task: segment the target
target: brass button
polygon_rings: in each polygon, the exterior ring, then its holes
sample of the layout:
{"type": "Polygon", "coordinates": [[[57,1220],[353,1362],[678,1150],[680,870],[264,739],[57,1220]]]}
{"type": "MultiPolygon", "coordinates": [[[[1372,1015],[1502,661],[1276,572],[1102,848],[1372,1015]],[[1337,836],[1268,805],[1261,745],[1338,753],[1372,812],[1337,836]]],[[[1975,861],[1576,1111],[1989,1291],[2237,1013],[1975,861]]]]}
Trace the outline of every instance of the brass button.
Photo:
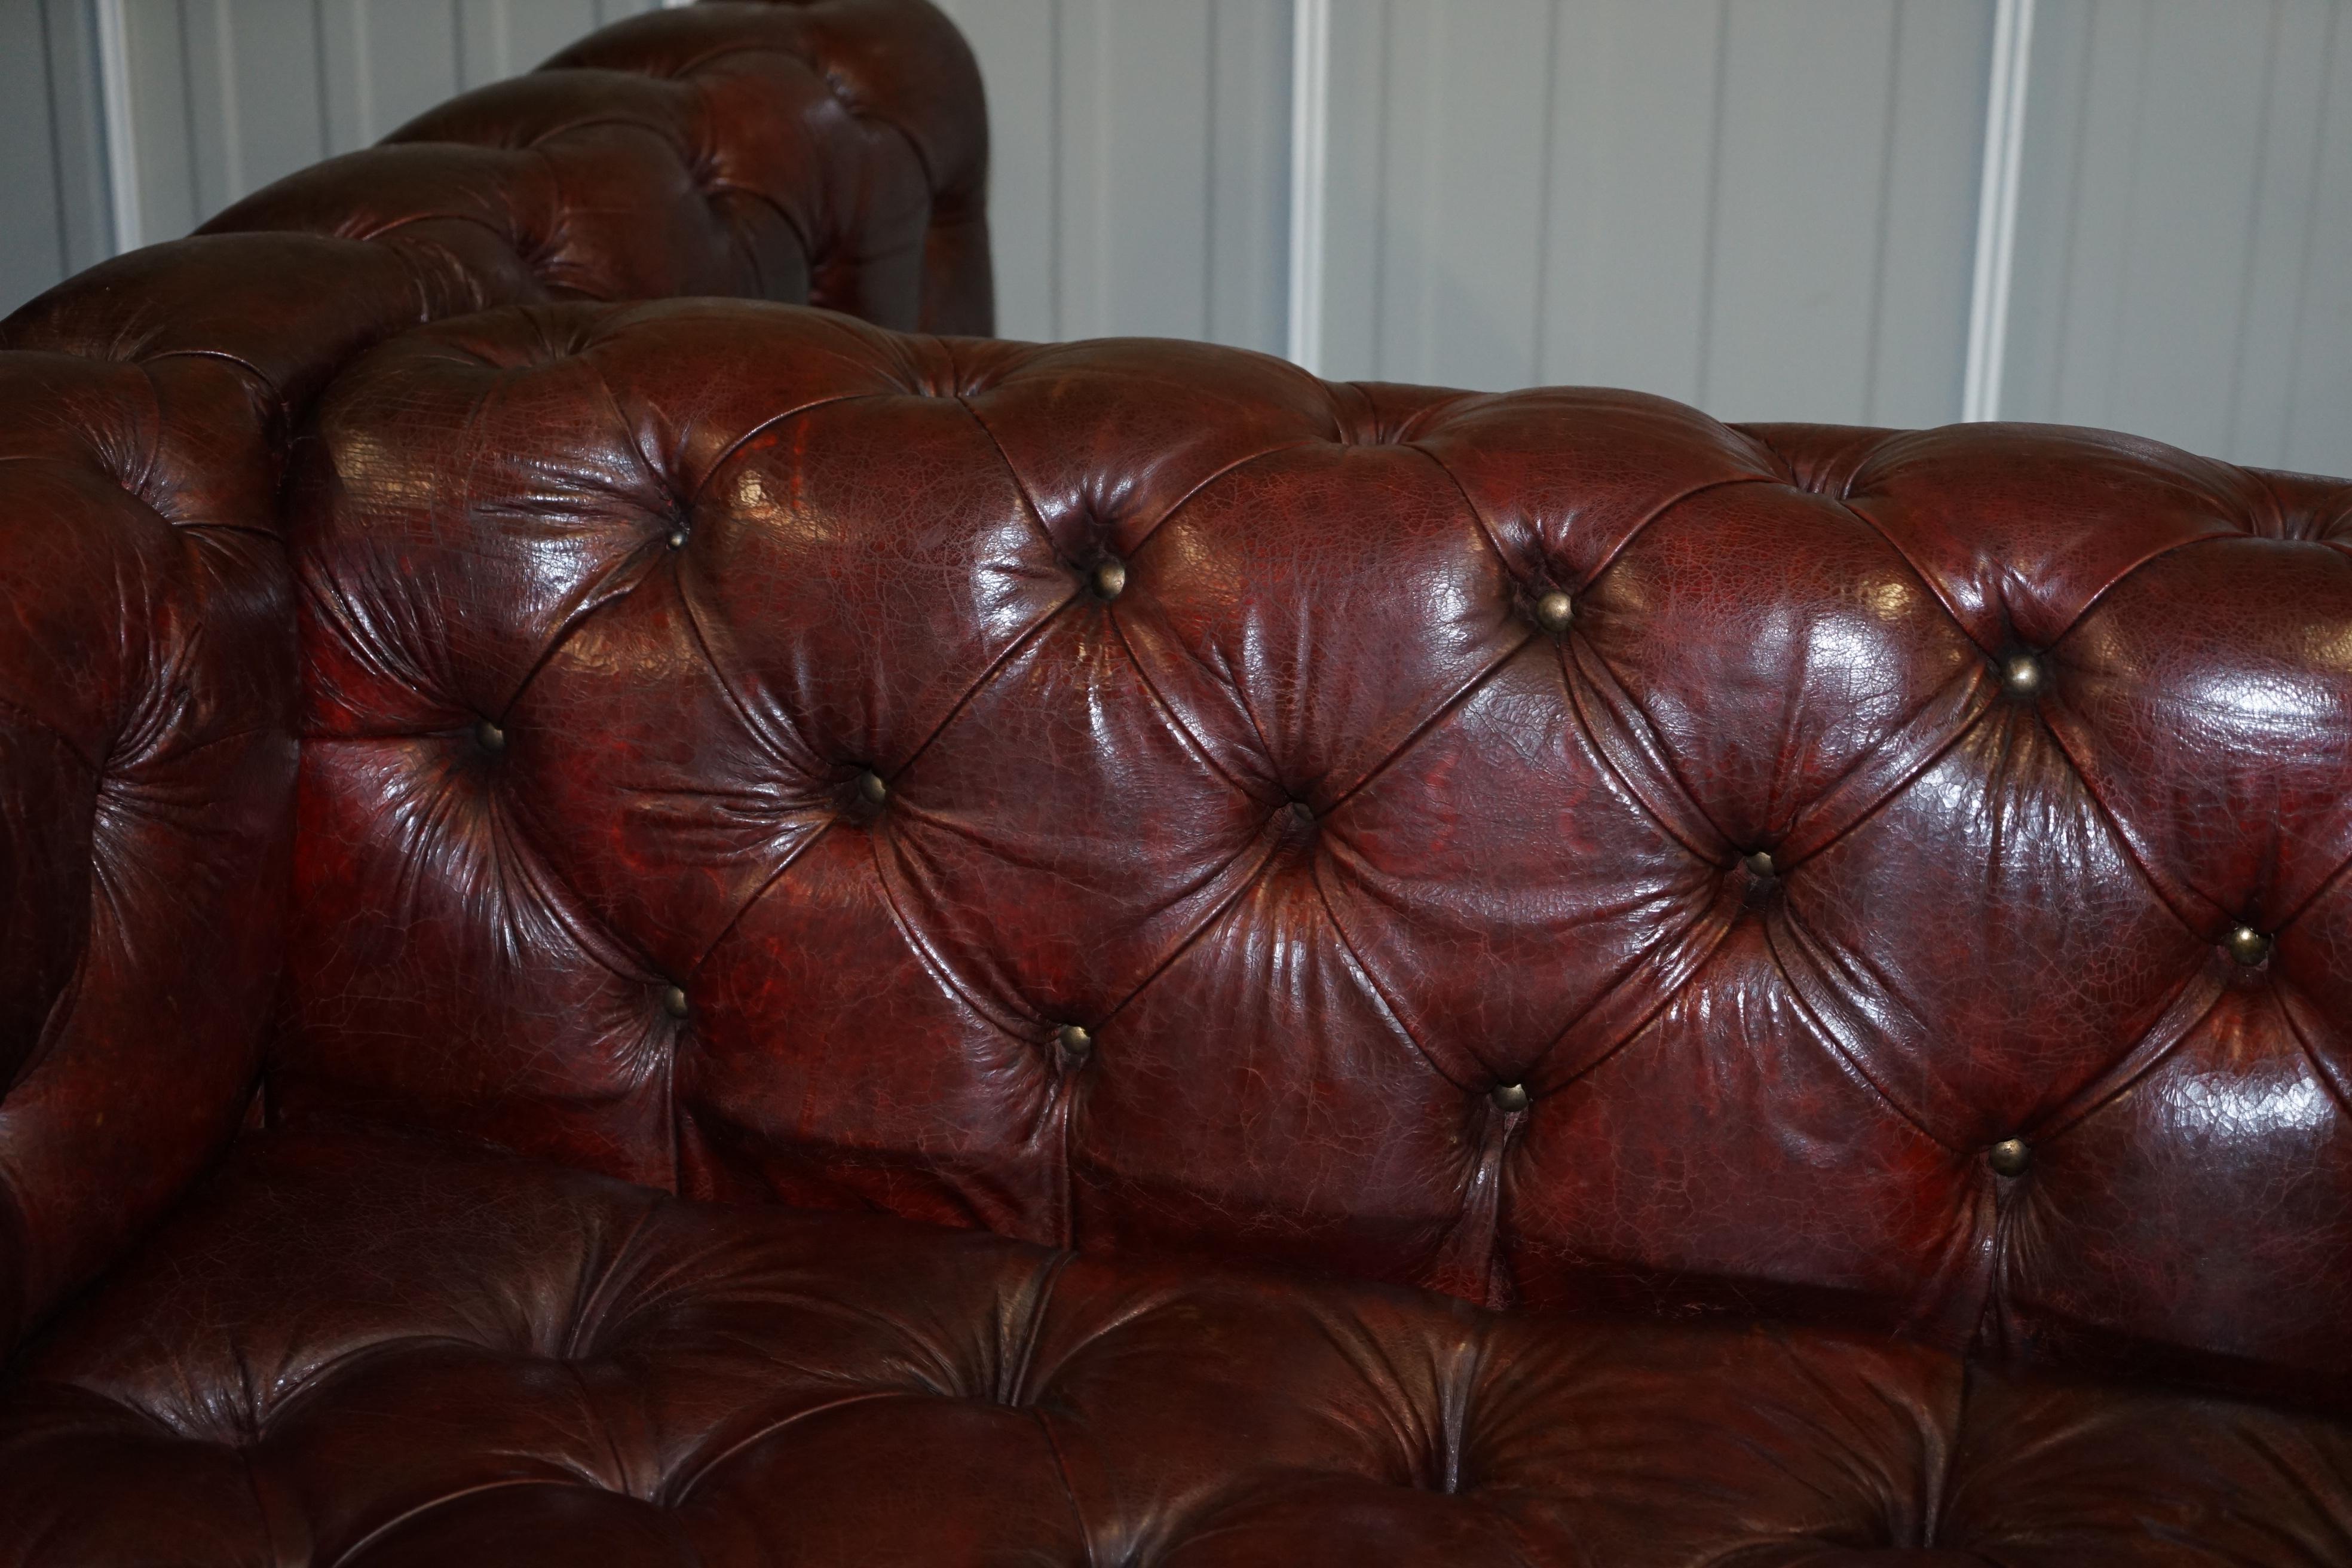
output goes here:
{"type": "Polygon", "coordinates": [[[1750,875],[1759,879],[1770,879],[1776,875],[1775,861],[1769,851],[1758,850],[1743,857],[1743,865],[1750,875]]]}
{"type": "Polygon", "coordinates": [[[1570,625],[1573,616],[1573,602],[1570,595],[1562,591],[1555,590],[1545,594],[1537,600],[1535,607],[1536,619],[1544,629],[1555,635],[1564,633],[1570,625]]]}
{"type": "Polygon", "coordinates": [[[476,737],[479,745],[485,750],[493,752],[503,752],[508,740],[502,728],[491,721],[484,720],[476,728],[476,737]]]}
{"type": "Polygon", "coordinates": [[[2043,684],[2043,671],[2040,660],[2031,654],[2020,653],[2004,659],[2001,668],[2001,679],[2004,689],[2014,697],[2024,698],[2037,695],[2043,684]]]}
{"type": "Polygon", "coordinates": [[[1085,1059],[1093,1049],[1093,1039],[1089,1031],[1081,1026],[1072,1024],[1062,1026],[1058,1032],[1058,1041],[1064,1055],[1074,1062],[1085,1059]]]}
{"type": "Polygon", "coordinates": [[[866,801],[877,807],[886,803],[889,793],[888,785],[876,772],[868,770],[860,776],[858,783],[859,793],[866,801]]]}
{"type": "Polygon", "coordinates": [[[2225,940],[2231,955],[2239,963],[2249,966],[2259,965],[2268,957],[2272,947],[2272,938],[2248,926],[2241,925],[2229,932],[2225,940]]]}
{"type": "Polygon", "coordinates": [[[689,999],[687,992],[680,986],[671,985],[662,993],[662,1005],[666,1012],[673,1017],[682,1019],[688,1016],[689,1010],[689,999]]]}
{"type": "Polygon", "coordinates": [[[1496,1108],[1507,1113],[1525,1110],[1530,1103],[1530,1096],[1522,1083],[1496,1086],[1491,1092],[1490,1098],[1496,1108]]]}
{"type": "Polygon", "coordinates": [[[2028,1145],[2022,1139],[2011,1138],[1994,1143],[1987,1152],[1987,1163],[1996,1173],[2003,1177],[2013,1178],[2022,1174],[2030,1164],[2031,1152],[2028,1145]]]}
{"type": "Polygon", "coordinates": [[[1116,599],[1123,592],[1128,581],[1128,573],[1124,563],[1113,558],[1104,561],[1096,567],[1092,574],[1092,584],[1097,594],[1106,601],[1116,599]]]}
{"type": "Polygon", "coordinates": [[[667,537],[667,543],[671,550],[679,550],[685,548],[689,539],[688,531],[683,527],[671,531],[667,537]]]}

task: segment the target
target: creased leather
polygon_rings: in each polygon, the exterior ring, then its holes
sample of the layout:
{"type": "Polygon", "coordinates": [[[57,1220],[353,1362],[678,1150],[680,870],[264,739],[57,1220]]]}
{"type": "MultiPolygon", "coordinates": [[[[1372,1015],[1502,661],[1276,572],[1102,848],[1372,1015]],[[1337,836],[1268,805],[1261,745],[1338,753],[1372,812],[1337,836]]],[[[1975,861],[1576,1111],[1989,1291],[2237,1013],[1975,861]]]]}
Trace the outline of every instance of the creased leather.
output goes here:
{"type": "Polygon", "coordinates": [[[533,309],[441,324],[383,348],[338,384],[300,472],[296,552],[305,677],[291,1020],[272,1082],[283,1118],[353,1111],[451,1129],[696,1197],[874,1209],[1099,1252],[1175,1247],[1284,1260],[1509,1305],[1814,1321],[2087,1373],[2176,1377],[2341,1409],[2352,1396],[2352,1138],[2345,1110],[2352,878],[2352,525],[2341,483],[2258,474],[2099,432],[1981,425],[1914,433],[1729,427],[1654,397],[1567,390],[1495,395],[1327,384],[1272,360],[1200,345],[1123,342],[1044,346],[898,335],[807,309],[680,301],[533,309]],[[2242,922],[2274,943],[2252,967],[2227,946],[2242,922]],[[1549,592],[1573,598],[1564,636],[1535,617],[1549,592]],[[2001,1175],[1989,1151],[2017,1138],[2025,1172],[2001,1175]]]}
{"type": "Polygon", "coordinates": [[[134,251],[69,279],[0,323],[0,1352],[155,1217],[247,1113],[281,952],[293,766],[291,622],[278,502],[289,445],[331,374],[373,342],[420,321],[509,300],[737,292],[825,303],[895,324],[985,332],[992,320],[985,221],[986,121],[976,69],[960,36],[925,0],[813,0],[796,5],[719,4],[641,16],[591,36],[530,76],[480,89],[420,117],[378,147],[314,165],[240,202],[194,236],[134,251]]]}
{"type": "Polygon", "coordinates": [[[1921,1345],[1803,1329],[1612,1322],[1535,1310],[1496,1316],[1450,1299],[1360,1282],[1137,1256],[1093,1258],[880,1216],[701,1205],[509,1155],[349,1127],[250,1140],[190,1206],[26,1366],[0,1417],[0,1564],[635,1564],[782,1568],[969,1563],[1688,1568],[1957,1568],[2342,1563],[2351,1525],[2352,1433],[2339,1423],[2174,1393],[1992,1375],[1921,1345]]]}

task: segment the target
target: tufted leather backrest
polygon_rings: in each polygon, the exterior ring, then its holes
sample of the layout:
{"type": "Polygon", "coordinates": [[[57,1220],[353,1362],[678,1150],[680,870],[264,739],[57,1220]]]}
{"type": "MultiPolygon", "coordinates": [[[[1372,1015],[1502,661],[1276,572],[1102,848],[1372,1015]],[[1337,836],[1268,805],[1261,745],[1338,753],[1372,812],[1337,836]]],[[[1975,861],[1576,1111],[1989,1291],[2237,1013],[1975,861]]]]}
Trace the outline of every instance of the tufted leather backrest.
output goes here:
{"type": "Polygon", "coordinates": [[[1325,384],[1269,358],[1167,342],[1033,346],[901,337],[809,310],[699,302],[502,312],[412,334],[356,366],[325,403],[295,540],[305,677],[291,1040],[276,1073],[280,1110],[390,1112],[698,1195],[878,1208],[1039,1238],[1275,1255],[1500,1302],[1798,1315],[1899,1329],[1952,1345],[2343,1394],[2352,1384],[2341,1304],[2352,1285],[2352,487],[2235,468],[2102,432],[1988,425],[1916,433],[1727,426],[1655,397],[1568,389],[1500,395],[1325,384]]]}
{"type": "Polygon", "coordinates": [[[423,116],[382,146],[303,170],[220,215],[199,236],[133,252],[68,280],[0,326],[0,579],[13,615],[0,627],[0,1357],[29,1322],[145,1225],[227,1135],[247,1106],[278,963],[291,782],[292,619],[278,536],[285,449],[320,386],[357,352],[405,326],[504,300],[714,292],[814,300],[898,324],[986,331],[992,316],[984,213],[985,116],[969,49],[926,0],[808,0],[802,4],[717,4],[640,17],[594,34],[534,75],[485,88],[423,116]]]}

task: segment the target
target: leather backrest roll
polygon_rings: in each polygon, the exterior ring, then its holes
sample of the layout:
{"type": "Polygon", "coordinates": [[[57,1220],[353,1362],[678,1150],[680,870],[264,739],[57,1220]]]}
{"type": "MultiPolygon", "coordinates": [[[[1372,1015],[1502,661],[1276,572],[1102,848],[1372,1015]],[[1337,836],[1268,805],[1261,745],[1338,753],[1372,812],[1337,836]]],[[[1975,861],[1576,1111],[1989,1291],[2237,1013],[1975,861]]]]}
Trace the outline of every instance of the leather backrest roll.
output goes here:
{"type": "Polygon", "coordinates": [[[1121,341],[1049,347],[900,336],[805,310],[684,301],[509,311],[427,329],[377,352],[337,384],[301,473],[297,551],[305,686],[290,1039],[277,1073],[289,1115],[360,1110],[443,1126],[698,1196],[877,1208],[1051,1241],[1265,1254],[1504,1303],[1833,1320],[2045,1360],[2352,1389],[2341,1308],[2352,1275],[2352,486],[2239,468],[2116,434],[2011,425],[1911,432],[1730,426],[1654,396],[1564,389],[1496,395],[1321,382],[1275,360],[1199,345],[1121,341]]]}

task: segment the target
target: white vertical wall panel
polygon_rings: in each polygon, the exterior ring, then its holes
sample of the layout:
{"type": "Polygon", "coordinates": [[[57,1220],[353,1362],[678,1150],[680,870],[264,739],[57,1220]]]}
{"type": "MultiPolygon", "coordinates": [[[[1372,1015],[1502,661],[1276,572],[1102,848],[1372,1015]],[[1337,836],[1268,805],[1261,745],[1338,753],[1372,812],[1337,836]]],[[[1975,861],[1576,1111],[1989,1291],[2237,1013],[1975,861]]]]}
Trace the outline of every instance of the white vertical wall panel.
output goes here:
{"type": "MultiPolygon", "coordinates": [[[[172,211],[170,223],[150,205],[145,231],[152,239],[173,237],[263,184],[351,144],[330,141],[320,19],[315,0],[130,0],[129,31],[135,58],[152,42],[177,37],[184,50],[177,59],[159,53],[152,68],[182,78],[187,123],[182,144],[193,181],[184,209],[172,211]],[[180,26],[173,30],[163,13],[177,10],[180,26]]],[[[149,123],[143,100],[133,106],[142,137],[141,171],[157,168],[171,126],[149,123]]]]}
{"type": "Polygon", "coordinates": [[[2317,155],[2312,163],[2308,227],[2295,268],[2297,309],[2289,381],[2294,397],[2285,421],[2281,459],[2289,468],[2352,476],[2352,17],[2345,15],[2348,0],[2331,16],[2322,110],[2318,113],[2317,155]]]}
{"type": "Polygon", "coordinates": [[[456,94],[462,79],[458,56],[461,33],[457,0],[321,0],[319,8],[320,66],[330,147],[338,152],[372,143],[418,112],[456,94]]]}
{"type": "Polygon", "coordinates": [[[2002,399],[2005,416],[2126,428],[2202,452],[2258,463],[2352,470],[2352,388],[2346,367],[2352,287],[2340,215],[2352,202],[2352,27],[2340,0],[2043,0],[2029,98],[2010,362],[2002,399]]]}
{"type": "Polygon", "coordinates": [[[1334,12],[1332,181],[1324,323],[1327,357],[1339,373],[1499,387],[1562,381],[1632,385],[1693,401],[1727,416],[1928,422],[1958,416],[1992,3],[1987,0],[1340,0],[1334,12]]]}
{"type": "Polygon", "coordinates": [[[1385,109],[1380,133],[1381,281],[1371,333],[1373,363],[1385,376],[1409,366],[1411,379],[1482,385],[1523,384],[1538,379],[1536,325],[1540,312],[1553,12],[1549,0],[1423,0],[1392,6],[1381,88],[1385,109]]]}
{"type": "Polygon", "coordinates": [[[659,0],[125,0],[126,42],[143,231],[150,240],[177,237],[247,193],[320,158],[370,144],[425,110],[469,87],[520,73],[603,23],[658,5],[659,0]]]}
{"type": "Polygon", "coordinates": [[[1994,5],[1947,4],[1942,0],[1904,0],[1895,14],[1894,85],[1883,203],[1875,236],[1881,284],[1865,416],[1873,422],[1900,426],[1928,426],[1958,418],[1965,372],[1993,38],[1994,5]],[[1951,195],[1961,189],[1971,193],[1964,204],[1951,195]]]}
{"type": "Polygon", "coordinates": [[[999,331],[1011,338],[1057,338],[1059,295],[1060,81],[1058,0],[940,0],[971,45],[982,69],[987,94],[991,137],[989,212],[999,331]]]}
{"type": "MultiPolygon", "coordinates": [[[[1561,381],[1641,386],[1731,416],[1929,424],[1958,416],[1994,0],[1330,0],[1328,168],[1317,321],[1329,374],[1502,386],[1561,381]]],[[[2352,0],[2038,0],[2000,415],[2118,426],[2252,463],[2352,471],[2352,0]]],[[[943,0],[975,46],[988,84],[995,153],[992,195],[1002,330],[1021,337],[1164,332],[1279,351],[1286,338],[1292,0],[943,0]]],[[[169,237],[287,170],[372,141],[448,94],[523,69],[592,27],[660,0],[122,0],[136,215],[148,239],[169,237]]],[[[0,239],[0,293],[17,300],[101,253],[110,237],[88,0],[0,4],[0,164],[17,219],[0,239]]]]}
{"type": "Polygon", "coordinates": [[[1320,310],[1321,374],[1335,379],[1370,379],[1377,374],[1377,349],[1387,255],[1378,239],[1386,230],[1385,117],[1391,16],[1388,0],[1331,0],[1328,73],[1328,131],[1320,310]]]}
{"type": "Polygon", "coordinates": [[[1056,238],[1062,264],[1055,336],[1089,337],[1126,332],[1174,337],[1203,337],[1207,329],[1212,5],[1205,0],[1155,0],[1145,5],[1114,0],[1065,0],[1061,7],[1056,96],[1060,113],[1056,238]]]}
{"type": "Polygon", "coordinates": [[[1722,47],[1728,16],[1721,0],[1651,0],[1645,5],[1572,4],[1560,5],[1554,70],[1553,140],[1539,380],[1639,387],[1688,402],[1700,396],[1705,313],[1696,306],[1707,295],[1722,47]]]}
{"type": "Polygon", "coordinates": [[[1752,0],[1727,7],[1706,295],[1703,300],[1701,405],[1729,417],[1792,417],[1853,422],[1866,420],[1882,274],[1879,247],[1892,141],[1897,5],[1879,0],[1752,0]]]}
{"type": "MultiPolygon", "coordinates": [[[[151,242],[184,234],[200,217],[199,169],[207,161],[197,154],[201,137],[191,107],[190,49],[180,0],[123,0],[127,88],[139,184],[135,205],[142,240],[151,242]]],[[[232,138],[228,126],[210,127],[214,143],[232,138]]]]}
{"type": "Polygon", "coordinates": [[[1278,353],[1285,346],[1287,331],[1291,103],[1293,28],[1288,0],[1220,0],[1213,15],[1209,221],[1208,332],[1213,341],[1278,353]]]}
{"type": "Polygon", "coordinates": [[[0,315],[66,276],[104,257],[111,248],[93,18],[80,0],[0,0],[0,193],[8,217],[0,226],[0,315]]]}
{"type": "Polygon", "coordinates": [[[1286,330],[1289,0],[950,0],[944,5],[972,43],[987,85],[992,125],[992,210],[1001,331],[1042,340],[1124,333],[1199,338],[1278,352],[1286,330]]]}

